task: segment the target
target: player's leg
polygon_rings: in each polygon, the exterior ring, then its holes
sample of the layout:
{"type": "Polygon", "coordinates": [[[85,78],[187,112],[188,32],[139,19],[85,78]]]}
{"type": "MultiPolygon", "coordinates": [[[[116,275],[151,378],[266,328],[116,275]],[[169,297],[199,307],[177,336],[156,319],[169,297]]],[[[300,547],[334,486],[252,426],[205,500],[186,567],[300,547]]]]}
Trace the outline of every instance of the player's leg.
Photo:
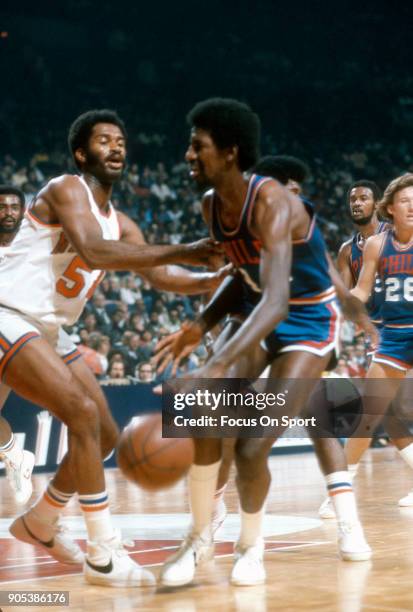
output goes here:
{"type": "MultiPolygon", "coordinates": [[[[29,500],[32,494],[32,485],[31,476],[34,465],[34,453],[22,449],[17,442],[8,422],[3,416],[0,416],[0,459],[4,462],[7,478],[15,499],[16,503],[23,505],[29,500]]],[[[5,385],[0,383],[0,410],[2,409],[11,390],[5,385]]]]}
{"type": "MultiPolygon", "coordinates": [[[[70,360],[64,360],[85,394],[92,398],[98,408],[100,427],[100,440],[101,452],[103,460],[111,452],[116,444],[118,433],[118,428],[111,414],[105,397],[100,386],[90,369],[78,354],[70,360]]],[[[75,485],[70,465],[70,457],[68,452],[63,458],[54,476],[48,485],[45,491],[25,516],[29,520],[35,520],[35,517],[42,517],[43,521],[46,517],[52,522],[58,520],[59,516],[63,511],[75,492],[75,485]]],[[[99,537],[99,531],[94,535],[99,537]]]]}
{"type": "MultiPolygon", "coordinates": [[[[238,439],[235,448],[235,459],[237,471],[236,481],[240,499],[241,511],[241,530],[235,553],[235,561],[230,580],[235,584],[248,586],[265,582],[265,571],[263,563],[263,551],[262,528],[265,511],[265,503],[271,480],[268,464],[268,455],[275,441],[285,431],[285,426],[274,427],[274,437],[268,438],[238,439]]],[[[276,395],[279,390],[288,390],[288,401],[282,409],[282,416],[294,417],[301,412],[328,362],[329,355],[322,357],[303,351],[281,353],[272,364],[267,389],[276,395]]]]}
{"type": "MultiPolygon", "coordinates": [[[[345,468],[348,472],[348,477],[351,485],[357,472],[360,459],[364,453],[369,447],[371,442],[371,438],[352,438],[352,437],[347,440],[344,450],[345,468]]],[[[331,496],[328,496],[321,505],[318,511],[319,516],[324,519],[332,519],[336,518],[334,507],[331,496]]],[[[331,456],[329,451],[324,452],[322,446],[329,444],[323,440],[318,440],[317,443],[318,453],[322,453],[324,455],[331,456]]],[[[320,461],[320,466],[324,474],[330,473],[323,469],[322,461],[320,461]]]]}
{"type": "MultiPolygon", "coordinates": [[[[400,357],[410,361],[411,355],[407,352],[404,341],[400,346],[400,332],[386,329],[382,331],[378,359],[374,355],[366,377],[370,382],[366,382],[366,394],[362,399],[363,405],[363,413],[357,431],[348,439],[345,449],[351,483],[357,471],[359,462],[364,452],[369,448],[374,431],[382,421],[391,437],[397,441],[397,446],[403,459],[413,468],[413,443],[408,427],[398,415],[399,411],[397,407],[401,401],[398,392],[400,381],[405,378],[405,373],[409,367],[408,363],[401,362],[400,357]]],[[[320,506],[319,513],[322,518],[335,518],[335,513],[329,498],[320,506]]],[[[400,500],[400,505],[413,505],[413,495],[408,495],[400,500]]]]}
{"type": "MultiPolygon", "coordinates": [[[[153,583],[153,576],[134,563],[132,568],[126,560],[130,561],[121,547],[119,536],[114,532],[109,512],[100,448],[100,421],[98,408],[93,398],[89,396],[70,370],[61,360],[45,339],[38,337],[23,345],[7,363],[7,368],[3,374],[6,383],[22,397],[47,409],[68,426],[69,464],[75,488],[80,496],[88,504],[88,510],[84,514],[89,540],[85,570],[86,577],[89,581],[110,586],[122,585],[137,586],[153,583]],[[98,530],[101,535],[97,545],[89,534],[95,534],[98,530]]],[[[11,525],[12,534],[25,542],[40,543],[56,557],[62,556],[62,560],[79,561],[74,550],[68,551],[66,541],[57,523],[52,531],[48,522],[43,523],[44,533],[49,529],[50,538],[44,535],[34,533],[23,516],[11,525]]],[[[38,520],[35,528],[40,526],[38,520]]]]}
{"type": "MultiPolygon", "coordinates": [[[[411,403],[411,395],[412,381],[409,372],[400,387],[396,397],[383,421],[383,425],[391,440],[398,450],[401,457],[410,468],[413,469],[413,438],[410,431],[409,423],[413,420],[410,407],[411,403]]],[[[413,506],[413,489],[407,495],[403,497],[398,501],[398,505],[402,507],[409,507],[413,506]]]]}
{"type": "MultiPolygon", "coordinates": [[[[221,461],[214,501],[212,516],[212,527],[214,535],[225,519],[227,512],[224,497],[234,456],[234,448],[236,440],[232,438],[225,438],[222,440],[221,453],[221,461]]],[[[258,359],[256,364],[252,365],[250,355],[242,357],[232,368],[228,376],[230,378],[242,378],[253,377],[253,369],[256,369],[255,375],[259,376],[262,365],[258,359]]],[[[212,354],[218,352],[223,345],[233,336],[242,324],[244,318],[236,316],[232,316],[228,321],[223,330],[216,340],[212,348],[212,354]]]]}
{"type": "MultiPolygon", "coordinates": [[[[192,581],[198,564],[211,558],[213,554],[212,528],[212,515],[222,453],[222,439],[204,439],[194,438],[195,451],[194,462],[189,471],[188,485],[192,519],[191,531],[176,554],[167,560],[161,571],[161,582],[166,586],[181,586],[192,581]]],[[[258,346],[250,352],[251,366],[249,370],[250,375],[254,372],[251,364],[255,364],[258,374],[266,364],[266,352],[258,346]]],[[[231,376],[235,377],[235,370],[231,372],[231,376]]],[[[223,333],[230,333],[227,328],[223,333]]]]}

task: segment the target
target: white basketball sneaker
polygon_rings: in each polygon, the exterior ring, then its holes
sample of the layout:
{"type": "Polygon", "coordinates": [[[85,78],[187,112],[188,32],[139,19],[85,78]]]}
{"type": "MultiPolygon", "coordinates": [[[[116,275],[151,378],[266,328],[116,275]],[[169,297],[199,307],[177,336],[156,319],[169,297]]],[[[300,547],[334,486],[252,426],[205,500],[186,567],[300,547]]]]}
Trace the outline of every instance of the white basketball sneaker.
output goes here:
{"type": "Polygon", "coordinates": [[[17,539],[23,542],[35,545],[39,545],[50,555],[58,561],[69,564],[78,564],[83,562],[84,558],[84,554],[76,542],[73,541],[67,534],[67,528],[63,526],[59,523],[59,517],[52,523],[44,521],[33,512],[28,511],[29,512],[19,517],[10,525],[9,530],[12,535],[17,539]],[[36,529],[36,523],[38,523],[42,533],[47,533],[47,540],[43,535],[41,539],[32,531],[36,529]],[[29,527],[28,515],[30,513],[30,525],[29,527]]]}
{"type": "Polygon", "coordinates": [[[26,450],[21,451],[20,461],[17,463],[4,456],[4,462],[7,479],[11,488],[13,491],[16,503],[23,505],[29,500],[32,494],[32,484],[31,477],[34,465],[35,458],[33,453],[26,450]]]}
{"type": "Polygon", "coordinates": [[[253,586],[263,584],[266,579],[266,574],[263,561],[264,549],[264,542],[262,538],[259,538],[254,546],[243,547],[237,542],[234,552],[234,564],[231,575],[231,583],[238,586],[253,586]]]}
{"type": "Polygon", "coordinates": [[[351,523],[347,522],[338,522],[338,538],[339,554],[342,559],[346,561],[366,561],[370,559],[372,555],[372,551],[365,538],[362,526],[360,522],[351,523]]]}
{"type": "Polygon", "coordinates": [[[125,548],[126,543],[121,542],[121,535],[119,530],[115,530],[113,536],[107,540],[93,541],[87,541],[87,553],[84,564],[84,575],[87,583],[110,587],[145,587],[155,585],[155,578],[151,572],[142,567],[130,558],[128,552],[125,548]]]}
{"type": "Polygon", "coordinates": [[[178,551],[166,561],[161,570],[160,581],[163,586],[173,587],[182,586],[190,583],[194,578],[196,567],[201,564],[211,560],[213,558],[214,550],[213,540],[210,534],[201,536],[201,535],[190,533],[182,543],[178,551]]]}
{"type": "Polygon", "coordinates": [[[323,502],[320,507],[318,511],[320,518],[325,519],[334,519],[337,517],[336,516],[332,501],[330,497],[327,497],[323,502]]]}
{"type": "Polygon", "coordinates": [[[398,505],[401,507],[409,507],[413,506],[413,490],[406,495],[406,496],[402,498],[398,501],[398,505]]]}

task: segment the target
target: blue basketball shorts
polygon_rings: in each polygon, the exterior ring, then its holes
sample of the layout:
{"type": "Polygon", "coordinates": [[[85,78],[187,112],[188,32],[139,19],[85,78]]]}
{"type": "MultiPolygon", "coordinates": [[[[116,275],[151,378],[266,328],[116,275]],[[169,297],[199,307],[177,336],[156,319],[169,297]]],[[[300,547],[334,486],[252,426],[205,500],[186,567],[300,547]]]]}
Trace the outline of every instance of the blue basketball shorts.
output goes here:
{"type": "Polygon", "coordinates": [[[372,362],[381,363],[402,371],[407,371],[413,367],[413,327],[398,327],[396,328],[384,326],[380,331],[380,340],[379,345],[373,355],[372,362]]]}

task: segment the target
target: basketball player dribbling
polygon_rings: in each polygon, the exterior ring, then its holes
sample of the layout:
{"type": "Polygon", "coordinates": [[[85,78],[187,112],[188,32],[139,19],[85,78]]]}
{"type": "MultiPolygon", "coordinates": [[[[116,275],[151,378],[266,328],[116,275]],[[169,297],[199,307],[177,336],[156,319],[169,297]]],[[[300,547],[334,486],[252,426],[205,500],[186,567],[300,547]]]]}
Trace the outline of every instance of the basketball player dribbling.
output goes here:
{"type": "MultiPolygon", "coordinates": [[[[290,416],[299,413],[329,360],[337,341],[339,316],[335,292],[329,273],[324,241],[315,223],[314,215],[308,206],[273,179],[253,174],[247,179],[242,173],[256,163],[259,143],[259,120],[249,107],[234,100],[210,99],[196,105],[188,115],[191,131],[190,144],[186,154],[191,176],[199,185],[213,187],[203,197],[203,212],[212,234],[224,247],[227,255],[243,277],[245,319],[235,334],[220,347],[206,365],[190,376],[196,378],[219,378],[231,376],[231,367],[248,356],[249,371],[260,372],[271,363],[270,379],[311,379],[311,384],[292,386],[286,413],[290,416]]],[[[232,584],[248,586],[264,583],[262,524],[270,477],[267,461],[274,439],[240,439],[235,444],[237,485],[241,508],[241,533],[236,547],[231,579],[232,584]]],[[[211,516],[221,458],[221,440],[194,438],[195,460],[189,474],[189,491],[192,516],[192,527],[180,550],[164,564],[160,581],[167,586],[178,586],[192,582],[197,564],[213,555],[211,516]]],[[[342,555],[354,553],[353,560],[370,559],[371,551],[364,538],[353,496],[352,501],[352,521],[344,526],[340,535],[342,555]],[[346,550],[349,541],[353,550],[346,550]]],[[[367,328],[371,327],[359,300],[350,300],[355,316],[362,316],[367,328]]],[[[352,494],[351,485],[341,477],[331,482],[330,486],[352,494]]]]}
{"type": "MultiPolygon", "coordinates": [[[[114,111],[99,110],[86,113],[76,119],[69,130],[69,146],[81,175],[77,176],[64,175],[50,181],[34,199],[26,214],[19,232],[5,255],[0,268],[0,335],[2,342],[0,373],[3,382],[19,395],[48,410],[68,426],[68,451],[43,496],[26,514],[16,519],[9,529],[22,542],[40,545],[57,560],[68,563],[84,562],[84,576],[90,583],[112,586],[142,586],[154,583],[153,575],[131,560],[121,542],[120,533],[113,528],[108,504],[102,459],[111,451],[117,439],[118,432],[101,389],[61,325],[72,325],[79,317],[86,302],[103,275],[103,270],[127,270],[151,274],[148,268],[174,262],[199,265],[207,263],[209,257],[220,253],[220,249],[210,241],[174,246],[147,246],[137,225],[123,214],[116,212],[110,202],[113,184],[122,174],[126,156],[126,134],[124,124],[114,111]],[[79,547],[63,531],[59,522],[60,513],[76,491],[86,524],[88,538],[85,558],[79,547]]],[[[215,285],[214,274],[195,275],[180,268],[164,266],[153,274],[159,285],[175,286],[181,281],[189,293],[202,285],[207,291],[215,285]]]]}
{"type": "MultiPolygon", "coordinates": [[[[388,229],[389,224],[378,219],[376,210],[380,195],[380,189],[375,183],[368,180],[359,180],[350,186],[347,193],[347,198],[351,217],[356,229],[354,236],[343,244],[340,248],[337,260],[337,266],[344,282],[349,289],[355,286],[359,277],[363,261],[363,249],[367,239],[388,229]]],[[[407,426],[402,420],[392,416],[388,419],[384,418],[384,426],[405,462],[413,469],[413,439],[407,426]]],[[[371,443],[371,436],[360,438],[351,437],[347,441],[345,449],[351,480],[356,475],[360,459],[371,443]]],[[[382,324],[381,310],[384,293],[380,278],[377,277],[372,293],[366,305],[371,321],[380,329],[382,324]]],[[[332,518],[336,517],[330,496],[324,501],[319,510],[319,515],[323,518],[332,518]]],[[[413,491],[399,500],[399,506],[413,506],[413,491]]]]}
{"type": "MultiPolygon", "coordinates": [[[[196,347],[205,332],[210,330],[216,324],[229,312],[229,317],[224,331],[217,341],[217,345],[213,347],[212,352],[217,351],[224,341],[238,329],[246,315],[239,307],[243,300],[242,280],[233,276],[224,282],[214,298],[195,321],[184,325],[182,329],[159,342],[159,351],[154,360],[158,362],[162,357],[161,370],[175,357],[174,368],[180,360],[196,347]]],[[[346,495],[342,496],[337,488],[330,485],[330,481],[334,483],[338,479],[346,481],[352,476],[347,473],[347,461],[340,442],[335,438],[329,438],[317,428],[308,432],[312,438],[315,451],[322,471],[326,479],[327,490],[331,492],[328,504],[328,508],[335,519],[336,515],[334,507],[337,507],[337,519],[342,525],[352,519],[353,495],[349,489],[345,490],[346,495]],[[346,500],[351,500],[349,505],[346,500]]],[[[255,165],[254,172],[277,179],[293,193],[302,196],[303,184],[310,171],[305,163],[293,156],[265,156],[255,165]]],[[[233,458],[233,440],[223,439],[222,458],[214,500],[212,519],[212,529],[214,534],[225,519],[226,509],[223,498],[233,458]]],[[[251,366],[247,360],[246,365],[238,361],[230,376],[251,376],[251,366]]],[[[330,274],[342,301],[350,296],[349,291],[343,294],[341,281],[337,282],[337,271],[330,265],[330,274]]],[[[309,415],[316,406],[317,414],[320,414],[320,407],[325,400],[316,395],[306,407],[309,415]]],[[[347,559],[356,557],[350,554],[347,541],[347,559]]]]}
{"type": "MultiPolygon", "coordinates": [[[[5,418],[0,415],[0,459],[4,462],[7,478],[14,495],[15,501],[19,504],[25,504],[31,496],[32,492],[31,476],[34,463],[34,455],[29,451],[21,449],[17,443],[14,435],[9,424],[5,418]]],[[[0,268],[4,256],[18,232],[23,218],[25,203],[24,193],[19,189],[10,185],[0,185],[0,268]]],[[[3,407],[10,391],[8,387],[0,384],[0,409],[3,407]]],[[[0,351],[3,348],[0,342],[0,351]]]]}

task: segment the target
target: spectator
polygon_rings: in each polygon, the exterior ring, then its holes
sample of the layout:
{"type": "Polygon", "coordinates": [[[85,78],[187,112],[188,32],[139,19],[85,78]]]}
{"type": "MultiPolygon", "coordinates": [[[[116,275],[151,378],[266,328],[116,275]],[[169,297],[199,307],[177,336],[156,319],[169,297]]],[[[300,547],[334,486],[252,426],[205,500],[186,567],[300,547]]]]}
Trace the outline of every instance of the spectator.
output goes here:
{"type": "Polygon", "coordinates": [[[148,361],[152,355],[155,344],[152,334],[149,330],[145,330],[142,335],[140,345],[138,351],[138,356],[140,361],[148,361]]]}
{"type": "Polygon", "coordinates": [[[150,186],[150,191],[159,201],[163,202],[168,199],[176,199],[176,195],[174,191],[170,189],[170,188],[166,183],[163,177],[158,174],[156,178],[154,183],[150,186]]]}
{"type": "Polygon", "coordinates": [[[108,290],[106,294],[106,299],[112,301],[117,302],[121,302],[120,283],[119,277],[115,275],[111,275],[108,280],[109,280],[109,286],[108,290]]]}
{"type": "Polygon", "coordinates": [[[128,305],[134,305],[138,299],[142,298],[141,292],[138,287],[136,277],[132,274],[123,278],[121,284],[120,293],[120,297],[122,302],[128,305]]]}
{"type": "Polygon", "coordinates": [[[139,349],[141,341],[140,334],[135,333],[131,332],[126,332],[129,334],[127,340],[123,340],[123,344],[126,344],[126,349],[125,354],[127,362],[127,374],[134,374],[136,366],[139,360],[139,349]]]}
{"type": "Polygon", "coordinates": [[[137,382],[149,383],[153,382],[154,378],[154,371],[153,367],[150,362],[141,362],[136,366],[135,371],[135,378],[137,382]]]}
{"type": "Polygon", "coordinates": [[[106,385],[128,385],[131,383],[130,379],[126,376],[124,363],[122,361],[114,360],[110,362],[107,376],[101,381],[101,384],[106,385]]]}
{"type": "Polygon", "coordinates": [[[101,336],[100,332],[93,332],[88,335],[86,342],[78,345],[78,350],[82,355],[85,362],[94,374],[99,378],[103,373],[103,369],[101,360],[99,355],[96,349],[101,336]]]}
{"type": "Polygon", "coordinates": [[[109,336],[101,335],[96,348],[97,353],[100,360],[102,370],[102,374],[106,374],[109,366],[108,356],[111,349],[111,345],[109,336]]]}
{"type": "Polygon", "coordinates": [[[97,325],[100,331],[106,335],[110,334],[112,327],[111,320],[106,310],[106,299],[103,293],[97,291],[94,295],[92,299],[92,304],[88,306],[89,312],[93,313],[96,319],[97,325]]]}
{"type": "Polygon", "coordinates": [[[112,317],[112,328],[111,335],[112,343],[114,344],[119,341],[124,333],[128,328],[129,317],[129,313],[126,305],[120,304],[112,317]]]}
{"type": "Polygon", "coordinates": [[[138,313],[136,313],[131,316],[129,325],[129,329],[134,332],[141,334],[145,330],[146,326],[146,322],[145,318],[142,314],[138,313]]]}

